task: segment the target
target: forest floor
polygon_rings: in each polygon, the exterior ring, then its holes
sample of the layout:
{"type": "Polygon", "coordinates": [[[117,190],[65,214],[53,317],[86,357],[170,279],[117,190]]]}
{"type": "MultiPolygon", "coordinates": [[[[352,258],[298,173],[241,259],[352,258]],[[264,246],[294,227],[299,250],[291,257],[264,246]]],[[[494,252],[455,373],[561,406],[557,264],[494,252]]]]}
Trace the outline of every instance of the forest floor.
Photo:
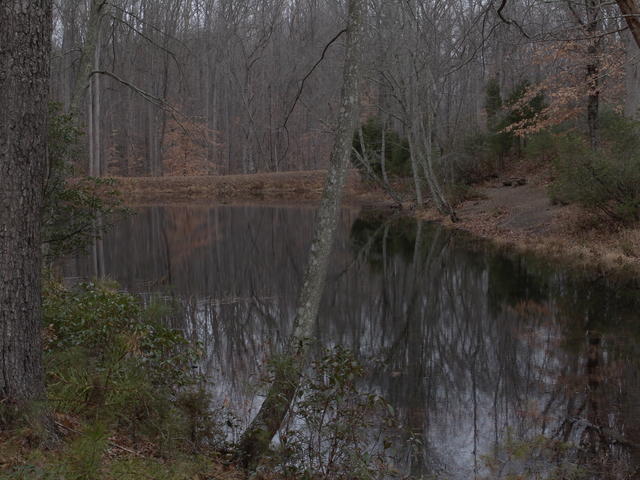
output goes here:
{"type": "Polygon", "coordinates": [[[625,227],[599,216],[587,213],[577,206],[553,204],[547,191],[552,179],[547,168],[530,168],[520,163],[501,175],[474,187],[472,198],[459,205],[457,209],[459,221],[455,223],[432,210],[417,212],[420,218],[440,221],[453,228],[463,230],[505,246],[528,252],[532,252],[582,268],[635,276],[640,272],[640,227],[625,227]]]}

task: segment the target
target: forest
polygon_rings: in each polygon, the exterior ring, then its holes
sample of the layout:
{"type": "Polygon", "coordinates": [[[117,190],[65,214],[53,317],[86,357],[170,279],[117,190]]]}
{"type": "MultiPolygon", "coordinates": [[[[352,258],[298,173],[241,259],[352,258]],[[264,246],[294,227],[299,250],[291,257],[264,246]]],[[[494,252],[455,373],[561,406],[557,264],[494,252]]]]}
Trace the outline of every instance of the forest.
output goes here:
{"type": "Polygon", "coordinates": [[[640,473],[640,323],[640,4],[632,0],[105,0],[0,0],[0,480],[426,479],[633,479],[640,473]]]}

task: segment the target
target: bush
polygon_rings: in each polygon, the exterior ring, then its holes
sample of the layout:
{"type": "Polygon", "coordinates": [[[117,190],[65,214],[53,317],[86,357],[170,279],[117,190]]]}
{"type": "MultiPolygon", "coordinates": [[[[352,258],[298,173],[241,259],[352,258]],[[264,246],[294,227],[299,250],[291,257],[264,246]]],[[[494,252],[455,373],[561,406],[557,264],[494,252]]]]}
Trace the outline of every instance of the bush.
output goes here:
{"type": "Polygon", "coordinates": [[[601,145],[596,151],[592,150],[586,138],[574,132],[557,138],[557,154],[553,163],[555,179],[550,191],[553,200],[565,203],[576,203],[591,211],[603,213],[611,219],[624,223],[634,222],[640,219],[640,124],[613,113],[604,113],[601,118],[601,145]]]}
{"type": "Polygon", "coordinates": [[[563,134],[562,130],[557,128],[542,130],[531,135],[527,138],[527,142],[523,151],[525,158],[546,164],[558,156],[558,146],[557,137],[563,134]]]}
{"type": "Polygon", "coordinates": [[[195,478],[215,478],[220,466],[213,458],[213,449],[221,447],[224,439],[221,421],[229,421],[220,410],[214,410],[202,379],[193,368],[200,355],[198,348],[190,345],[181,333],[166,326],[167,317],[173,310],[161,302],[143,307],[136,297],[118,291],[116,284],[86,283],[69,289],[47,277],[43,289],[44,359],[50,408],[61,440],[53,446],[38,447],[40,438],[29,424],[12,431],[0,432],[0,480],[111,480],[147,478],[185,480],[195,478]]]}
{"type": "Polygon", "coordinates": [[[290,478],[372,479],[379,478],[390,478],[395,473],[389,451],[393,443],[391,435],[397,433],[393,408],[377,394],[364,391],[357,384],[364,374],[364,369],[349,350],[339,347],[323,350],[319,359],[313,363],[310,371],[303,376],[298,392],[297,400],[292,407],[288,424],[281,430],[279,447],[274,456],[274,469],[290,478]]]}
{"type": "Polygon", "coordinates": [[[112,428],[129,435],[132,442],[151,441],[163,448],[179,445],[197,448],[206,441],[218,440],[219,432],[209,414],[209,401],[193,368],[198,358],[198,351],[187,343],[181,332],[170,329],[155,315],[149,315],[134,296],[114,290],[113,286],[91,283],[82,284],[72,290],[52,281],[48,281],[44,291],[43,314],[46,327],[45,346],[45,364],[50,402],[56,412],[112,428]]]}
{"type": "MultiPolygon", "coordinates": [[[[363,156],[363,148],[362,143],[364,143],[364,156],[365,160],[376,175],[382,177],[382,143],[383,127],[377,118],[371,118],[361,126],[363,141],[361,143],[359,131],[354,132],[353,147],[356,153],[352,153],[352,162],[360,171],[363,176],[367,175],[367,166],[358,158],[363,156]]],[[[385,139],[385,169],[388,176],[407,177],[411,176],[411,167],[409,145],[407,140],[391,129],[386,129],[384,133],[385,139]]]]}

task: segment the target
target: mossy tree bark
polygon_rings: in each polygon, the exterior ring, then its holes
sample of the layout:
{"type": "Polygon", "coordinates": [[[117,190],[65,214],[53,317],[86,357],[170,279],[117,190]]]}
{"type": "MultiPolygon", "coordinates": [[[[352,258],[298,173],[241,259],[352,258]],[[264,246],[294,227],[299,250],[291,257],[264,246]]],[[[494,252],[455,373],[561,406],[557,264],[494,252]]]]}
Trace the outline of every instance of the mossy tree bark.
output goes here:
{"type": "Polygon", "coordinates": [[[40,218],[43,202],[43,189],[46,172],[47,117],[49,90],[49,63],[52,22],[50,0],[7,0],[0,3],[0,124],[0,406],[21,408],[28,403],[42,398],[44,390],[41,356],[41,253],[40,218]]]}
{"type": "Polygon", "coordinates": [[[337,229],[343,187],[350,158],[358,100],[359,65],[365,10],[364,0],[349,0],[346,53],[343,75],[344,80],[341,97],[341,107],[339,112],[335,142],[331,156],[325,185],[315,224],[314,233],[295,318],[293,330],[283,359],[276,370],[274,380],[258,413],[240,440],[239,454],[243,464],[252,468],[268,450],[271,441],[278,431],[294,399],[302,371],[306,363],[309,345],[323,292],[329,258],[337,229]]]}

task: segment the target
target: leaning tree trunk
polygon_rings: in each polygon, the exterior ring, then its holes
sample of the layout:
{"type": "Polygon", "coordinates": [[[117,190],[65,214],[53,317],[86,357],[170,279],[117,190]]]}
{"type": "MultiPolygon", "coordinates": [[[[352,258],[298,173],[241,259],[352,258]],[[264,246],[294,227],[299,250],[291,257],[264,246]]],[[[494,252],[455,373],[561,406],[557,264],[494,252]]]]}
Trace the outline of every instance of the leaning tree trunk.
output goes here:
{"type": "Polygon", "coordinates": [[[431,109],[431,105],[429,105],[425,120],[420,121],[421,137],[424,151],[421,158],[421,162],[425,177],[431,193],[432,198],[439,212],[443,214],[448,215],[453,222],[459,221],[454,209],[444,195],[440,187],[438,179],[433,167],[433,147],[432,136],[433,114],[431,109]]]}
{"type": "Polygon", "coordinates": [[[40,214],[43,202],[43,189],[46,167],[47,117],[49,82],[49,64],[51,29],[51,0],[2,0],[0,4],[0,110],[0,382],[0,405],[20,408],[29,402],[41,399],[44,391],[41,357],[41,262],[40,214]]]}
{"type": "Polygon", "coordinates": [[[272,439],[278,431],[293,401],[307,357],[310,338],[317,315],[326,277],[329,258],[337,228],[342,192],[351,153],[355,116],[358,103],[358,90],[360,47],[363,35],[364,0],[349,0],[345,66],[344,66],[341,108],[339,113],[335,143],[330,159],[326,182],[316,220],[314,234],[301,292],[299,298],[293,330],[285,354],[285,359],[275,373],[274,381],[257,415],[240,440],[239,453],[244,466],[251,467],[267,452],[272,439]]]}

